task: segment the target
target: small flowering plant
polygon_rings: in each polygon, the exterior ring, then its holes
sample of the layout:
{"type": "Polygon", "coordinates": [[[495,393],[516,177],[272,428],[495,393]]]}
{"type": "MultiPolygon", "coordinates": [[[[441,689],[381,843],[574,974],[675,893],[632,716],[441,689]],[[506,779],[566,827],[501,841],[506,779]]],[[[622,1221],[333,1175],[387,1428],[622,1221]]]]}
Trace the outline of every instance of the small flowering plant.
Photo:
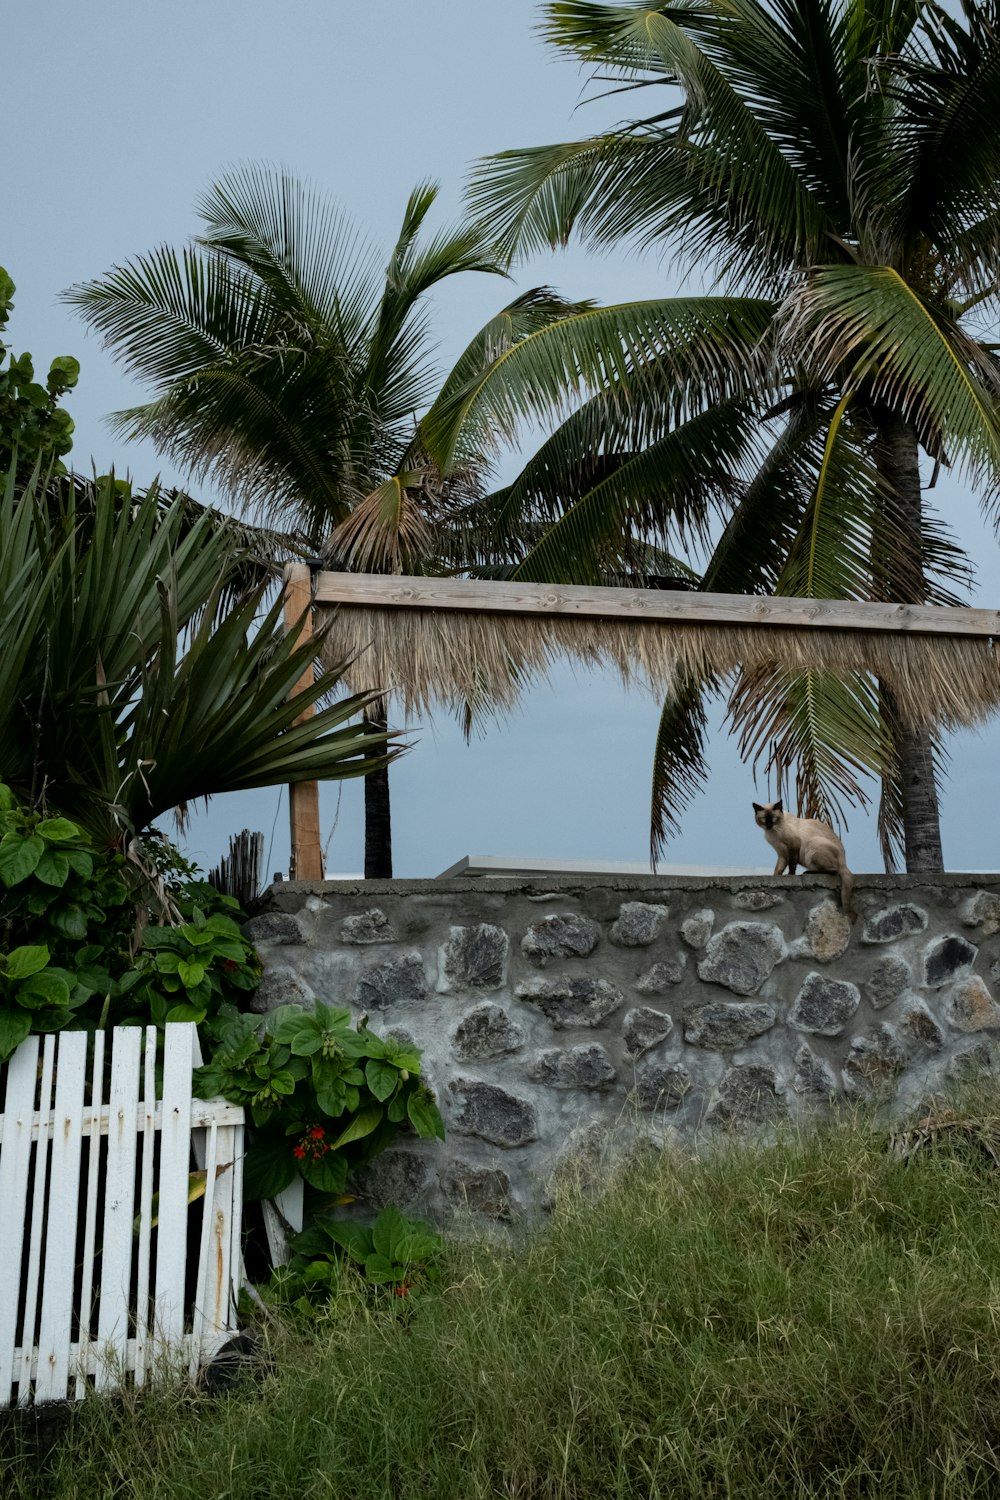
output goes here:
{"type": "Polygon", "coordinates": [[[291,1241],[292,1256],[287,1267],[277,1271],[273,1288],[281,1300],[291,1303],[304,1312],[325,1302],[345,1274],[360,1274],[370,1286],[390,1288],[396,1297],[406,1297],[435,1276],[434,1262],[443,1248],[440,1236],[425,1222],[409,1219],[392,1206],[382,1209],[373,1225],[321,1216],[291,1241]]]}
{"type": "Polygon", "coordinates": [[[420,1052],[391,1038],[378,1037],[363,1024],[353,1027],[349,1010],[317,1003],[311,1013],[293,1005],[282,1007],[263,1018],[241,1014],[224,1015],[213,1028],[217,1043],[211,1063],[195,1072],[195,1092],[205,1099],[219,1094],[247,1108],[255,1129],[244,1163],[244,1188],[247,1199],[274,1197],[299,1176],[326,1196],[343,1192],[349,1171],[381,1151],[401,1129],[412,1128],[420,1137],[444,1137],[444,1128],[432,1091],[420,1079],[420,1052]]]}

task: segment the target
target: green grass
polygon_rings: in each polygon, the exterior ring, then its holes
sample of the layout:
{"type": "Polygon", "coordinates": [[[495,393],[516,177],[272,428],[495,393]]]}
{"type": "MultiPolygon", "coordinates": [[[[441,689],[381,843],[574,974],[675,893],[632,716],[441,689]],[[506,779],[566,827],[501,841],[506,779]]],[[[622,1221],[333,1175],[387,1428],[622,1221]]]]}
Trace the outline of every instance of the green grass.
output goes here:
{"type": "Polygon", "coordinates": [[[698,1497],[783,1500],[809,1496],[968,1500],[1000,1491],[1000,1170],[962,1131],[943,1131],[905,1162],[887,1150],[885,1132],[857,1123],[763,1147],[731,1146],[699,1161],[652,1154],[622,1167],[598,1202],[567,1188],[544,1229],[514,1247],[481,1241],[449,1248],[441,1283],[409,1304],[344,1292],[314,1335],[275,1334],[273,1373],[238,1393],[214,1401],[189,1393],[133,1396],[122,1409],[88,1401],[42,1475],[24,1466],[7,1470],[16,1500],[378,1500],[485,1500],[486,1496],[580,1500],[698,1497]]]}

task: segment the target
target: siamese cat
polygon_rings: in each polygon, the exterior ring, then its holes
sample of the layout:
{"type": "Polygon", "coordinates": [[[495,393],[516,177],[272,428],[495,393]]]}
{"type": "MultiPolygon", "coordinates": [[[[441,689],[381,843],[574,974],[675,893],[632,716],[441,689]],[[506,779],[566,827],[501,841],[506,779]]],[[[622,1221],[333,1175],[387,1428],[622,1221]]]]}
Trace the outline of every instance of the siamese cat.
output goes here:
{"type": "Polygon", "coordinates": [[[778,853],[774,875],[795,874],[797,865],[802,865],[806,871],[835,873],[840,876],[842,912],[853,922],[856,916],[851,904],[854,877],[846,865],[846,852],[842,843],[828,824],[820,820],[796,817],[785,813],[780,800],[768,805],[753,804],[756,822],[762,829],[768,842],[778,853]]]}

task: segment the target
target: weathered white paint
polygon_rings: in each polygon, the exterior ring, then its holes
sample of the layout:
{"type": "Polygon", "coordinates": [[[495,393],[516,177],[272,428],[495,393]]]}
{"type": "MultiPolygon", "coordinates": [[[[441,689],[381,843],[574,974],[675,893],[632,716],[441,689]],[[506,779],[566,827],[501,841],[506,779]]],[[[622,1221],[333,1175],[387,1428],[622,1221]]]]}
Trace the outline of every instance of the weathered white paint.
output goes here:
{"type": "Polygon", "coordinates": [[[30,1037],[0,1071],[0,1204],[0,1406],[82,1396],[91,1385],[107,1390],[131,1373],[139,1384],[157,1372],[185,1368],[193,1376],[235,1330],[235,1304],[239,1286],[243,1135],[242,1111],[224,1101],[191,1101],[191,1070],[197,1056],[195,1027],[185,1024],[166,1028],[162,1100],[155,1098],[157,1032],[122,1027],[112,1033],[111,1073],[107,1104],[103,1098],[104,1036],[96,1036],[89,1068],[86,1033],[46,1036],[39,1070],[39,1039],[30,1037]],[[206,1173],[194,1306],[185,1304],[189,1179],[192,1149],[206,1173]]]}

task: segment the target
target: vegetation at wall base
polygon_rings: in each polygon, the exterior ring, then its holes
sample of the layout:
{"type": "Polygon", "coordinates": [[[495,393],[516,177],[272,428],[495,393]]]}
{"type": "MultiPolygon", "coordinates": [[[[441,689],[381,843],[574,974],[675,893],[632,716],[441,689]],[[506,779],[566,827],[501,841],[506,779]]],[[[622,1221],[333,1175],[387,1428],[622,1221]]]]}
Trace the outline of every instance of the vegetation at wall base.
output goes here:
{"type": "MultiPolygon", "coordinates": [[[[961,1132],[924,1130],[929,1149],[894,1152],[886,1130],[864,1121],[764,1144],[729,1142],[699,1159],[651,1151],[616,1170],[597,1199],[568,1186],[558,1194],[549,1222],[512,1242],[492,1236],[457,1239],[442,1254],[440,1280],[414,1300],[372,1295],[357,1278],[342,1278],[325,1313],[305,1333],[271,1326],[272,1360],[257,1380],[217,1400],[189,1390],[129,1395],[119,1407],[88,1401],[42,1471],[24,1464],[8,1469],[10,1500],[202,1500],[339,1500],[357,1496],[415,1500],[506,1496],[532,1500],[719,1500],[807,1500],[983,1500],[999,1491],[1000,1176],[991,1156],[961,1132]]],[[[996,1136],[1000,1107],[986,1099],[976,1107],[981,1129],[996,1136]]]]}

